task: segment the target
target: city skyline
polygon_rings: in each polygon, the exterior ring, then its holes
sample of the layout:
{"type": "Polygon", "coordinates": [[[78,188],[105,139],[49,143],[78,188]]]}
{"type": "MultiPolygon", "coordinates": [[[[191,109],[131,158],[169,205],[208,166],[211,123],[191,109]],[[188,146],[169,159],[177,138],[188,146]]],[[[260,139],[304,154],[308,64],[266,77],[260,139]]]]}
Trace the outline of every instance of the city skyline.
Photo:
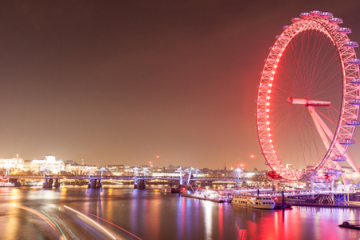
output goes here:
{"type": "MultiPolygon", "coordinates": [[[[177,165],[218,168],[224,165],[237,167],[241,162],[251,168],[268,169],[260,152],[255,125],[256,94],[263,62],[276,35],[281,33],[283,25],[290,24],[290,19],[303,11],[317,10],[328,11],[345,20],[345,27],[356,29],[360,18],[357,13],[360,3],[354,2],[338,5],[338,1],[326,1],[326,5],[309,1],[293,3],[261,1],[257,4],[250,3],[196,2],[166,3],[161,1],[149,3],[122,3],[115,1],[107,5],[97,2],[78,2],[72,4],[54,3],[43,3],[38,6],[25,2],[6,2],[0,11],[3,21],[1,28],[0,49],[2,56],[1,65],[0,110],[4,116],[0,119],[0,155],[6,158],[18,154],[25,159],[39,158],[49,153],[61,158],[97,164],[100,159],[108,164],[143,165],[151,161],[158,166],[177,165]]],[[[360,165],[359,150],[349,147],[355,162],[360,165]]],[[[360,40],[360,32],[354,31],[350,37],[356,41],[360,40]]],[[[358,130],[354,138],[360,139],[358,130]]]]}

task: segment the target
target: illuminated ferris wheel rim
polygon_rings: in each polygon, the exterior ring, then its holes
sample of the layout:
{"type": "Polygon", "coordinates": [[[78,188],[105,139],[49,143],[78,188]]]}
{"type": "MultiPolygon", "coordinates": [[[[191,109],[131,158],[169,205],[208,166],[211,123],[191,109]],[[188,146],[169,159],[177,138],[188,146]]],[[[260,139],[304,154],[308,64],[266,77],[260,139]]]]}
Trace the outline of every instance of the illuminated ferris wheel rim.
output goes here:
{"type": "Polygon", "coordinates": [[[270,106],[271,90],[278,63],[287,46],[294,37],[302,32],[310,30],[316,30],[325,34],[333,43],[339,56],[342,75],[342,100],[340,114],[337,127],[327,152],[321,161],[314,167],[313,171],[331,171],[335,169],[337,165],[337,161],[344,161],[347,148],[354,143],[352,137],[356,126],[360,124],[358,118],[360,101],[359,94],[359,86],[360,82],[358,65],[360,60],[356,58],[356,54],[354,48],[359,45],[355,42],[351,42],[346,33],[351,33],[350,28],[342,28],[337,25],[343,22],[340,18],[333,18],[331,13],[317,11],[313,11],[309,13],[302,13],[300,18],[293,18],[291,26],[284,26],[284,31],[277,38],[274,44],[270,49],[270,52],[265,62],[264,68],[261,74],[257,103],[257,124],[258,138],[262,152],[269,167],[283,178],[289,180],[299,180],[304,173],[300,170],[291,170],[285,167],[280,160],[272,143],[271,132],[271,125],[269,121],[269,116],[271,112],[270,106]]]}

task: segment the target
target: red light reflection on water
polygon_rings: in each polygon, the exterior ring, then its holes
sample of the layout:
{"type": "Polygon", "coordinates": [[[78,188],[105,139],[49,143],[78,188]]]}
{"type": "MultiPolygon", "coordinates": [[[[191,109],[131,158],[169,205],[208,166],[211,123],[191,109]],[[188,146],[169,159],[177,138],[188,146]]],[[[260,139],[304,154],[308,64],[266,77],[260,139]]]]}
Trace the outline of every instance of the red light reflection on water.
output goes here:
{"type": "Polygon", "coordinates": [[[219,215],[219,239],[223,240],[221,239],[223,239],[223,204],[220,204],[218,207],[219,212],[218,217],[219,215]]]}
{"type": "Polygon", "coordinates": [[[182,201],[181,214],[181,218],[182,232],[182,236],[185,236],[185,216],[186,212],[185,199],[186,201],[185,197],[182,197],[182,201]]]}
{"type": "Polygon", "coordinates": [[[237,240],[241,240],[246,239],[246,234],[245,236],[246,230],[242,229],[239,229],[237,226],[238,230],[238,235],[237,240]]]}

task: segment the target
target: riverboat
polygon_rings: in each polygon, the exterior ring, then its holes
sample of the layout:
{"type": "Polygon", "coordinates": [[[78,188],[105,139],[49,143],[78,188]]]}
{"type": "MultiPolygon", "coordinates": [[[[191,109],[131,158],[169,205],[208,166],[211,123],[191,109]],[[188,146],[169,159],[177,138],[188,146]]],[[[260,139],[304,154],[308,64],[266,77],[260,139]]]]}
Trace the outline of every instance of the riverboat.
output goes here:
{"type": "Polygon", "coordinates": [[[0,182],[0,187],[13,187],[16,185],[14,183],[6,182],[0,182]]]}
{"type": "Polygon", "coordinates": [[[360,221],[358,221],[354,220],[356,221],[346,221],[344,222],[340,225],[338,226],[340,227],[352,229],[360,230],[360,221]]]}
{"type": "Polygon", "coordinates": [[[232,203],[233,205],[237,205],[247,207],[262,209],[269,209],[271,210],[275,208],[275,200],[270,197],[257,196],[243,195],[235,195],[233,198],[232,203]]]}

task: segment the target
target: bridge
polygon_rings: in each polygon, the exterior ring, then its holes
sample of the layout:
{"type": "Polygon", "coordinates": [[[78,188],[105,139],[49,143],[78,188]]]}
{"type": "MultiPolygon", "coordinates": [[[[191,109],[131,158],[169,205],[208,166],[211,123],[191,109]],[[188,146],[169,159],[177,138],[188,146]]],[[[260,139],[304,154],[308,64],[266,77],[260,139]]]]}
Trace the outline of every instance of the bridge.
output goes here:
{"type": "Polygon", "coordinates": [[[117,180],[134,181],[134,188],[145,189],[146,185],[146,181],[152,181],[156,180],[161,181],[172,181],[179,182],[179,188],[183,185],[189,185],[192,183],[200,181],[211,182],[232,182],[238,185],[242,182],[249,179],[237,177],[193,177],[191,174],[187,179],[183,179],[183,176],[176,177],[160,176],[113,176],[91,175],[53,175],[37,176],[31,175],[27,176],[17,175],[10,175],[6,176],[0,176],[1,180],[8,180],[18,186],[17,179],[44,179],[44,188],[60,187],[60,180],[74,179],[75,180],[88,180],[88,188],[97,188],[102,187],[103,180],[117,180]]]}

